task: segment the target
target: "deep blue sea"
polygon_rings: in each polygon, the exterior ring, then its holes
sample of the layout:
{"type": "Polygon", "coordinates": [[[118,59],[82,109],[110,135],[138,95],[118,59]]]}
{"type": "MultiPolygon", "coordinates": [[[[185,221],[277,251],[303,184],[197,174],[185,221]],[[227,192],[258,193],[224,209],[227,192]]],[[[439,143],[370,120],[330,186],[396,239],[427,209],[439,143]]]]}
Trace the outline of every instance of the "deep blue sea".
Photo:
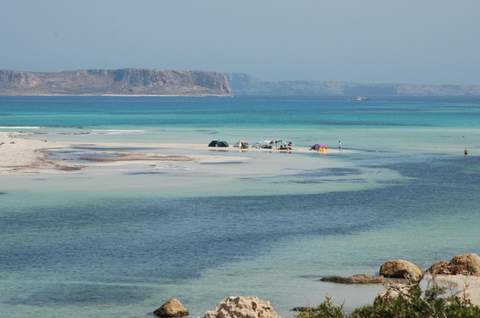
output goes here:
{"type": "Polygon", "coordinates": [[[344,98],[308,98],[292,97],[272,98],[188,97],[183,98],[175,97],[0,97],[1,113],[1,126],[12,126],[73,127],[80,128],[109,127],[119,127],[196,128],[200,127],[213,128],[258,128],[263,126],[279,128],[283,126],[299,128],[316,128],[332,126],[357,127],[399,126],[420,127],[460,127],[471,128],[479,125],[480,99],[464,98],[418,98],[376,99],[360,102],[344,98]]]}
{"type": "MultiPolygon", "coordinates": [[[[348,308],[370,301],[380,288],[373,286],[341,286],[317,281],[324,275],[344,275],[375,272],[383,261],[390,258],[406,258],[426,267],[434,261],[465,252],[480,252],[480,100],[455,98],[373,99],[361,102],[343,98],[281,98],[75,97],[0,97],[0,131],[29,133],[29,138],[45,138],[60,141],[119,143],[142,145],[148,143],[207,143],[212,139],[259,141],[275,137],[287,138],[303,148],[315,143],[326,143],[335,149],[340,139],[345,153],[317,154],[231,153],[225,155],[246,157],[250,160],[217,165],[171,164],[154,168],[148,167],[88,169],[73,173],[0,175],[0,310],[2,317],[146,317],[167,298],[178,295],[197,317],[226,296],[240,294],[255,295],[271,300],[284,317],[292,316],[291,307],[319,303],[329,294],[348,308]],[[462,155],[466,146],[471,155],[462,155]]],[[[181,150],[158,149],[169,152],[181,150]]]]}

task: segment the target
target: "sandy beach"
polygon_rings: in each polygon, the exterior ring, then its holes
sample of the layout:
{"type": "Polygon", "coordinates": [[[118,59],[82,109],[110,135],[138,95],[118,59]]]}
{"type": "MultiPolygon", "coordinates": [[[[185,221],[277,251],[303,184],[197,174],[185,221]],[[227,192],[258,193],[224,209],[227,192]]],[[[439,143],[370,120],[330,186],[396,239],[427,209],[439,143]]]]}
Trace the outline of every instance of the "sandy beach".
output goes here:
{"type": "Polygon", "coordinates": [[[0,173],[37,172],[40,170],[68,170],[68,167],[52,161],[48,160],[45,150],[63,147],[67,146],[62,143],[36,139],[29,139],[23,138],[28,134],[9,132],[0,132],[0,173]]]}
{"type": "MultiPolygon", "coordinates": [[[[77,141],[73,142],[65,141],[53,141],[45,139],[38,139],[36,135],[23,132],[0,132],[0,174],[51,173],[61,171],[75,171],[92,166],[116,166],[130,164],[150,164],[156,162],[192,162],[200,164],[216,163],[244,162],[252,159],[241,155],[247,152],[263,152],[275,154],[298,154],[313,153],[306,147],[297,147],[291,151],[283,151],[251,148],[247,151],[241,151],[238,147],[218,148],[210,148],[205,144],[179,143],[140,143],[126,142],[122,143],[116,142],[91,142],[85,143],[77,141]],[[98,150],[99,154],[110,155],[105,157],[93,156],[81,156],[82,164],[53,159],[48,155],[51,150],[66,150],[73,147],[86,147],[90,149],[113,149],[111,151],[105,150],[98,150]],[[135,149],[141,146],[142,151],[129,151],[128,148],[135,149]],[[126,149],[122,151],[112,151],[117,148],[126,149]],[[205,155],[205,150],[210,150],[211,154],[205,155]],[[157,149],[162,149],[162,153],[158,153],[157,149]]],[[[328,153],[340,153],[339,149],[332,149],[328,153]]],[[[348,153],[348,149],[341,152],[348,153]]]]}

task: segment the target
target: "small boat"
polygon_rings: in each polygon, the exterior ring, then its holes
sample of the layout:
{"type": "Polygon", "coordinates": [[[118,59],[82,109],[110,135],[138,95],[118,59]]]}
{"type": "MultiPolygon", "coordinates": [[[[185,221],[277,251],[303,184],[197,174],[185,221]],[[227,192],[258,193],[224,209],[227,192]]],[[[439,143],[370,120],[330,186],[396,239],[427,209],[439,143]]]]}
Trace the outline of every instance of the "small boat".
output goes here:
{"type": "Polygon", "coordinates": [[[365,96],[358,96],[353,99],[355,101],[365,101],[369,100],[369,98],[365,96]]]}

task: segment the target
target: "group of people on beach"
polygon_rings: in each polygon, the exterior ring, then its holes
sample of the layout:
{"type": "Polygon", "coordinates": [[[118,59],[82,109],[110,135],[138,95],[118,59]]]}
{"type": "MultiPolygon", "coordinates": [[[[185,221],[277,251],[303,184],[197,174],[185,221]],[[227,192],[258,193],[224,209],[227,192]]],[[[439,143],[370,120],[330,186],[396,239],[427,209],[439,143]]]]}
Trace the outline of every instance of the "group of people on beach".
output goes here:
{"type": "MultiPolygon", "coordinates": [[[[292,151],[294,145],[292,141],[274,140],[267,140],[255,144],[250,147],[249,143],[243,140],[241,140],[233,146],[238,148],[242,151],[247,151],[251,147],[259,149],[266,149],[282,151],[292,151]]],[[[221,140],[212,140],[208,145],[209,148],[221,148],[226,149],[230,146],[228,142],[221,140]]],[[[327,152],[329,147],[325,144],[316,144],[312,146],[309,149],[321,152],[327,152]]],[[[338,139],[338,149],[340,152],[343,148],[342,140],[338,139]]]]}
{"type": "MultiPolygon", "coordinates": [[[[284,150],[289,151],[293,150],[293,141],[284,142],[281,140],[264,141],[264,144],[256,144],[251,147],[265,149],[271,149],[275,148],[277,150],[282,151],[284,150]]],[[[310,150],[313,150],[321,152],[327,152],[329,146],[322,144],[316,144],[312,146],[311,145],[310,150]]],[[[223,147],[228,148],[229,146],[227,142],[223,141],[213,140],[209,145],[209,147],[223,147]]],[[[248,143],[242,140],[235,145],[243,151],[247,151],[250,147],[248,143]]],[[[338,150],[341,151],[343,150],[343,144],[341,140],[342,139],[338,139],[338,150]]],[[[464,149],[464,156],[469,156],[469,151],[466,146],[464,149]]]]}

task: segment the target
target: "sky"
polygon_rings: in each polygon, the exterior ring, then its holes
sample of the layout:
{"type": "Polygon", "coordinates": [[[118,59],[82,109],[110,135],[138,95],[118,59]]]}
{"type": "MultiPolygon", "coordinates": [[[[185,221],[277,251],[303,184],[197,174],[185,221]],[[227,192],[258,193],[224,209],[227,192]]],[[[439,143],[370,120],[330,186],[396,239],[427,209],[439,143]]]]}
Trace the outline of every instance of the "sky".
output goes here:
{"type": "Polygon", "coordinates": [[[223,72],[244,72],[266,80],[333,80],[363,82],[392,82],[446,84],[480,84],[480,0],[203,0],[0,0],[0,69],[9,69],[33,71],[52,71],[91,68],[109,68],[140,67],[144,68],[209,70],[223,72]]]}

